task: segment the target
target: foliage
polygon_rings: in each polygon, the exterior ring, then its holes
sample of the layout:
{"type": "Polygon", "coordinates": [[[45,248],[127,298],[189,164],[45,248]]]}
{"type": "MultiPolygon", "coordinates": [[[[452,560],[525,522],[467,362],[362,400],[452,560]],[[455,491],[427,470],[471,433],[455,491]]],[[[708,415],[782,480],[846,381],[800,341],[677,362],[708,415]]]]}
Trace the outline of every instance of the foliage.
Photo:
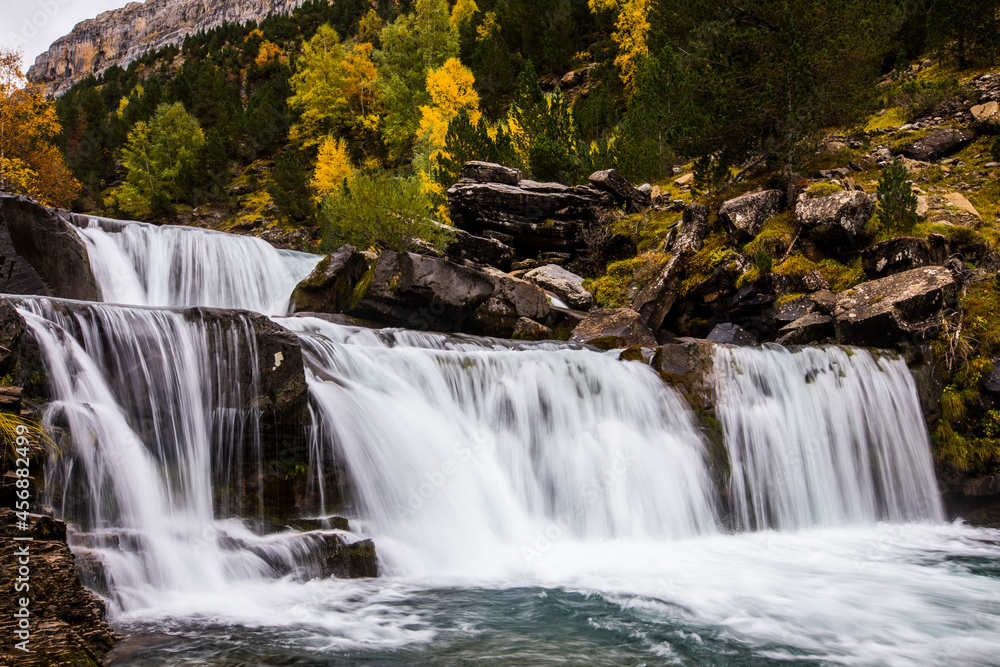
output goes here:
{"type": "Polygon", "coordinates": [[[618,47],[618,54],[614,61],[620,72],[621,79],[627,93],[631,94],[635,88],[639,63],[649,55],[648,36],[650,29],[649,15],[652,0],[588,0],[590,8],[595,11],[612,9],[618,11],[613,38],[618,47]]]}
{"type": "Polygon", "coordinates": [[[362,248],[398,251],[416,251],[425,244],[439,249],[445,246],[450,237],[447,228],[431,219],[431,204],[418,178],[399,178],[384,172],[358,173],[340,192],[326,197],[321,207],[323,231],[322,249],[329,252],[346,243],[362,248]]]}
{"type": "Polygon", "coordinates": [[[480,115],[476,122],[472,121],[469,112],[462,110],[450,121],[444,147],[439,154],[433,166],[433,175],[435,180],[442,189],[449,187],[458,181],[461,168],[466,161],[479,160],[508,165],[517,164],[517,156],[510,133],[504,124],[492,124],[480,115]]]}
{"type": "Polygon", "coordinates": [[[160,105],[149,124],[142,122],[137,123],[128,136],[128,142],[121,155],[122,164],[126,171],[126,181],[114,191],[113,198],[120,210],[130,216],[141,218],[168,212],[182,196],[180,178],[182,171],[194,164],[204,143],[204,136],[199,123],[180,103],[160,105]]]}
{"type": "Polygon", "coordinates": [[[52,141],[62,131],[53,105],[45,99],[40,87],[27,83],[21,71],[21,52],[0,46],[0,189],[29,195],[45,204],[66,207],[77,197],[81,186],[71,175],[62,153],[52,141]]]}
{"type": "Polygon", "coordinates": [[[910,232],[918,220],[916,212],[917,198],[913,192],[908,170],[898,157],[884,168],[880,177],[877,189],[877,215],[869,224],[870,228],[875,221],[875,228],[893,234],[904,234],[910,232]]]}
{"type": "Polygon", "coordinates": [[[281,217],[287,221],[302,223],[312,218],[315,212],[312,195],[309,186],[309,159],[305,151],[294,148],[290,148],[276,158],[271,181],[266,184],[266,190],[273,201],[281,217]]]}
{"type": "Polygon", "coordinates": [[[297,70],[289,82],[294,93],[288,100],[289,105],[300,112],[300,120],[293,128],[293,136],[307,145],[319,144],[332,129],[359,129],[374,125],[377,99],[373,83],[375,76],[375,66],[371,59],[372,47],[371,43],[341,43],[339,35],[330,25],[323,25],[303,47],[303,52],[296,64],[297,70]]]}
{"type": "Polygon", "coordinates": [[[320,147],[313,177],[310,184],[314,193],[313,200],[318,204],[329,195],[336,193],[353,175],[355,171],[351,163],[345,139],[336,139],[328,136],[320,147]]]}
{"type": "Polygon", "coordinates": [[[1000,22],[998,18],[1000,7],[998,0],[931,0],[927,20],[929,37],[932,44],[940,47],[950,43],[954,44],[956,58],[960,67],[968,66],[971,60],[978,58],[993,63],[1000,50],[1000,22]]]}

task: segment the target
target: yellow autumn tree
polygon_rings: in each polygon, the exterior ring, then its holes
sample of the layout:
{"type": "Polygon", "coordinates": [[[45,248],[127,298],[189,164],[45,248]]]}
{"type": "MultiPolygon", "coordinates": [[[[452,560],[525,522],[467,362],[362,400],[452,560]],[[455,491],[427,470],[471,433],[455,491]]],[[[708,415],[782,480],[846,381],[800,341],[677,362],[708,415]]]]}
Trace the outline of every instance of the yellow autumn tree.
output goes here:
{"type": "Polygon", "coordinates": [[[612,10],[618,13],[613,38],[619,48],[615,63],[619,70],[621,79],[629,96],[635,88],[637,70],[642,59],[648,55],[649,14],[652,0],[587,0],[592,12],[612,10]]]}
{"type": "Polygon", "coordinates": [[[456,32],[476,14],[479,10],[478,6],[474,0],[457,0],[452,9],[449,21],[450,28],[456,32]]]}
{"type": "Polygon", "coordinates": [[[373,124],[376,113],[377,92],[374,84],[376,72],[372,57],[372,43],[342,43],[334,29],[327,23],[304,45],[303,52],[297,62],[297,70],[290,81],[293,94],[289,99],[289,105],[301,112],[300,122],[292,128],[292,136],[307,145],[320,144],[335,126],[364,127],[373,124]]]}
{"type": "Polygon", "coordinates": [[[0,46],[0,190],[25,194],[51,206],[68,207],[79,194],[80,185],[72,176],[65,162],[65,158],[53,141],[61,129],[53,104],[45,98],[41,88],[27,82],[22,72],[22,59],[20,51],[0,46]]]}
{"type": "Polygon", "coordinates": [[[481,115],[479,108],[479,97],[474,87],[475,79],[474,74],[456,58],[449,58],[440,68],[432,69],[427,74],[426,89],[432,104],[419,107],[421,114],[418,133],[419,140],[417,152],[414,159],[414,165],[420,176],[424,191],[438,207],[439,217],[446,218],[448,213],[443,205],[443,188],[432,176],[433,165],[443,156],[449,125],[454,118],[464,111],[468,113],[470,120],[474,123],[478,122],[481,115]]]}
{"type": "Polygon", "coordinates": [[[355,172],[350,160],[347,143],[344,139],[338,139],[328,136],[320,146],[316,166],[311,184],[314,193],[313,200],[318,203],[328,196],[339,191],[345,181],[350,181],[355,172]]]}

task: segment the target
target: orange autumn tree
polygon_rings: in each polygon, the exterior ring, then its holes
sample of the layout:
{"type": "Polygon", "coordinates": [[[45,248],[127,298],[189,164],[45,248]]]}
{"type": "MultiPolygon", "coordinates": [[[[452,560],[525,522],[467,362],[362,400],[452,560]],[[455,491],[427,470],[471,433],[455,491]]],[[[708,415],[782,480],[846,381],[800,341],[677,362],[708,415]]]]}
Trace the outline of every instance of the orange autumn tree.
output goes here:
{"type": "Polygon", "coordinates": [[[19,50],[0,46],[0,190],[29,195],[45,204],[60,207],[68,207],[80,192],[80,184],[72,177],[62,153],[54,143],[61,130],[53,104],[45,98],[40,88],[27,82],[22,70],[22,56],[19,50]]]}

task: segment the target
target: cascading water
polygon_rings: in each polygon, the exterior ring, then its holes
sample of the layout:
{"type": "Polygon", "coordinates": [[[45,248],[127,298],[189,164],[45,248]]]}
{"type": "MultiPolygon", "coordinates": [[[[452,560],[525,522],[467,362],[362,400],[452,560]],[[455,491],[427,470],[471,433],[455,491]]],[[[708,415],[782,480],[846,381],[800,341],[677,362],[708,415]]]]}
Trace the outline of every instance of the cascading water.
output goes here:
{"type": "Polygon", "coordinates": [[[675,539],[714,531],[715,516],[703,445],[681,400],[642,364],[623,364],[611,357],[551,344],[521,348],[405,331],[397,336],[348,329],[316,319],[293,318],[282,323],[299,332],[306,352],[312,396],[320,414],[319,436],[331,454],[345,459],[372,530],[408,547],[407,569],[468,568],[483,572],[488,561],[506,567],[520,552],[531,553],[534,542],[564,535],[580,539],[675,539]]]}
{"type": "MultiPolygon", "coordinates": [[[[301,338],[311,399],[313,473],[336,459],[352,476],[357,526],[376,540],[387,577],[352,581],[304,577],[313,543],[295,530],[259,537],[234,517],[237,507],[220,504],[212,490],[256,465],[253,410],[244,408],[258,376],[249,321],[237,313],[226,326],[210,326],[182,311],[24,299],[17,301],[43,351],[55,399],[49,407],[49,422],[72,435],[48,482],[60,512],[88,535],[108,566],[112,619],[126,633],[157,633],[160,650],[145,651],[143,665],[328,664],[356,663],[493,664],[997,665],[1000,643],[1000,533],[943,523],[917,397],[903,362],[846,349],[720,349],[716,361],[719,417],[733,478],[724,497],[739,530],[730,530],[713,481],[728,467],[698,430],[686,404],[644,365],[558,343],[527,344],[403,331],[358,330],[311,318],[277,319],[301,338]]],[[[185,305],[234,305],[272,314],[283,313],[294,281],[316,262],[310,255],[290,259],[233,236],[96,221],[83,232],[106,300],[185,305]],[[195,289],[195,276],[209,276],[205,290],[195,289]]]]}
{"type": "Polygon", "coordinates": [[[903,360],[874,356],[867,351],[833,347],[790,350],[775,345],[761,349],[719,347],[715,358],[718,393],[717,409],[732,465],[731,499],[738,524],[745,528],[799,528],[850,523],[869,524],[881,519],[895,522],[944,519],[930,456],[930,447],[912,378],[903,360]]]}
{"type": "Polygon", "coordinates": [[[309,274],[320,258],[310,254],[276,249],[261,239],[186,227],[162,226],[92,217],[87,227],[79,230],[86,244],[94,272],[105,302],[134,305],[183,307],[194,306],[247,309],[271,315],[282,315],[288,312],[289,297],[295,285],[309,274]]]}

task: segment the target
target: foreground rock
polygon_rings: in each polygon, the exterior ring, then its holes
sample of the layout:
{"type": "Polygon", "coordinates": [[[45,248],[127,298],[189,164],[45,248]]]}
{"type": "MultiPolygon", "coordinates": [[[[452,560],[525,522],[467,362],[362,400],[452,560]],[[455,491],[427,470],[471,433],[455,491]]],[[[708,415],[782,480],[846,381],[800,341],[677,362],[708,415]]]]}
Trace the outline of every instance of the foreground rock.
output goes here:
{"type": "Polygon", "coordinates": [[[796,206],[796,220],[807,235],[820,244],[837,247],[854,245],[864,234],[866,225],[874,213],[876,206],[876,196],[860,192],[848,192],[844,191],[823,197],[801,199],[796,206]]]}
{"type": "Polygon", "coordinates": [[[944,307],[954,305],[959,287],[950,269],[943,267],[927,267],[908,271],[859,285],[837,295],[836,307],[834,315],[837,338],[844,344],[871,346],[891,346],[901,341],[922,342],[935,336],[939,329],[941,311],[944,307]]]}
{"type": "Polygon", "coordinates": [[[83,241],[56,212],[26,197],[0,192],[0,293],[26,295],[36,295],[95,301],[101,300],[101,295],[92,271],[83,241]]]}
{"type": "Polygon", "coordinates": [[[297,285],[292,296],[292,312],[317,312],[338,313],[349,309],[354,299],[355,288],[362,280],[369,267],[365,255],[352,246],[345,245],[321,260],[309,276],[297,285]]]}
{"type": "Polygon", "coordinates": [[[911,237],[897,237],[870,246],[862,251],[862,266],[865,273],[871,280],[930,265],[930,253],[927,242],[922,239],[911,237]]]}
{"type": "Polygon", "coordinates": [[[580,310],[589,310],[594,302],[593,296],[583,286],[583,278],[557,265],[551,264],[530,270],[524,275],[525,279],[556,294],[568,305],[572,308],[580,310]]]}
{"type": "Polygon", "coordinates": [[[100,599],[84,588],[78,576],[74,556],[66,543],[66,524],[47,516],[29,515],[29,530],[17,529],[15,511],[4,507],[0,511],[0,529],[3,538],[0,547],[0,570],[7,589],[0,599],[0,630],[4,637],[0,658],[2,664],[28,667],[58,665],[99,666],[105,654],[111,649],[118,638],[105,621],[105,608],[100,599]],[[28,654],[16,649],[18,624],[15,614],[20,608],[21,597],[27,600],[30,637],[28,654]],[[30,574],[30,591],[14,592],[14,583],[25,547],[28,551],[30,574]],[[14,537],[32,537],[30,542],[14,541],[14,537]]]}
{"type": "Polygon", "coordinates": [[[348,314],[391,326],[400,326],[418,330],[429,330],[511,337],[521,317],[542,321],[549,314],[549,305],[543,290],[536,285],[510,276],[492,268],[477,270],[444,260],[411,253],[398,253],[386,251],[379,258],[369,284],[348,314]]]}
{"type": "Polygon", "coordinates": [[[727,201],[722,204],[719,211],[719,217],[733,238],[737,240],[749,240],[756,236],[766,220],[782,211],[785,203],[785,193],[780,190],[766,190],[759,192],[749,193],[727,201]]]}
{"type": "Polygon", "coordinates": [[[636,346],[645,347],[656,347],[656,341],[652,331],[643,322],[640,314],[628,308],[607,309],[593,309],[588,315],[572,332],[570,341],[590,345],[606,350],[636,346]]]}

